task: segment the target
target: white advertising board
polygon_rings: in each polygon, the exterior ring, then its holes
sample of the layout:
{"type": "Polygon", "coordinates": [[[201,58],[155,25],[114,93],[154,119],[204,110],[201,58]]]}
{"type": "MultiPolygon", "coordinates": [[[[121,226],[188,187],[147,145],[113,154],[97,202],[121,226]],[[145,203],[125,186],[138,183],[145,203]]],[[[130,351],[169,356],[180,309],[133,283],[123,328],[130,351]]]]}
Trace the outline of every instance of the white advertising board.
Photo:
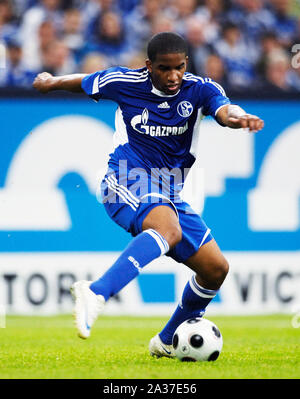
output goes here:
{"type": "MultiPolygon", "coordinates": [[[[69,288],[73,281],[83,279],[94,280],[100,277],[118,256],[119,252],[103,253],[70,253],[38,253],[0,254],[0,305],[5,308],[6,314],[49,314],[68,313],[72,311],[72,300],[69,292],[69,288]]],[[[262,314],[278,312],[295,312],[300,305],[300,252],[228,252],[224,253],[230,264],[230,271],[217,297],[208,307],[207,314],[262,314]]],[[[169,315],[175,308],[185,285],[192,273],[185,265],[176,263],[167,256],[154,261],[143,270],[140,276],[129,284],[115,297],[109,300],[105,310],[105,314],[118,315],[169,315]]]]}

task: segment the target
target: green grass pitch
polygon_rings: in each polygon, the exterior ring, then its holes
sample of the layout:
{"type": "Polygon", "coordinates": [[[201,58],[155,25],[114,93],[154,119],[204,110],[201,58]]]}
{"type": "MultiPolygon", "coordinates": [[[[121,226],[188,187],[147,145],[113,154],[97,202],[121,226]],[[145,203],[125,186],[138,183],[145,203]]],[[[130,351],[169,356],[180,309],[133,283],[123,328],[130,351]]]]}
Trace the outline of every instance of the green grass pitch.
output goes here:
{"type": "Polygon", "coordinates": [[[209,317],[221,330],[224,342],[223,351],[216,362],[182,363],[176,359],[154,358],[148,354],[148,343],[151,337],[161,329],[167,318],[159,317],[103,317],[98,319],[88,340],[82,340],[77,337],[71,316],[64,315],[52,317],[32,317],[8,316],[6,320],[6,328],[0,328],[0,379],[226,379],[300,379],[300,330],[292,326],[292,316],[284,315],[261,316],[209,317]]]}

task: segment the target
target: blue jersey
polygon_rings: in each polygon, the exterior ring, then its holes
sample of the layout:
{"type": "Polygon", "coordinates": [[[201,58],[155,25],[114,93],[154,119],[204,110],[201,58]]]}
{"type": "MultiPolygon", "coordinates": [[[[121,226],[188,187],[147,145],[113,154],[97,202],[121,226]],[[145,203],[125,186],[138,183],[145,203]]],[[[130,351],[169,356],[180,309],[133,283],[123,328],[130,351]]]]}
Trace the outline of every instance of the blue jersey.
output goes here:
{"type": "Polygon", "coordinates": [[[180,90],[175,95],[168,95],[161,92],[154,87],[149,73],[146,67],[134,70],[122,67],[114,67],[88,75],[82,81],[82,88],[93,100],[107,99],[115,101],[119,106],[116,112],[115,125],[116,131],[114,137],[115,152],[111,155],[111,160],[116,163],[121,159],[131,159],[133,167],[143,167],[149,170],[153,168],[166,168],[170,170],[174,168],[190,168],[195,160],[195,145],[201,120],[206,116],[210,115],[215,118],[220,107],[230,103],[222,87],[217,83],[208,78],[202,78],[185,72],[180,90]],[[136,164],[133,162],[136,155],[136,164]]]}
{"type": "Polygon", "coordinates": [[[209,229],[203,221],[180,196],[187,173],[195,160],[196,141],[200,123],[204,116],[210,115],[216,118],[217,110],[230,102],[222,87],[208,78],[204,79],[188,73],[184,74],[182,85],[179,91],[173,95],[166,95],[154,87],[147,68],[132,70],[120,67],[115,67],[88,75],[82,81],[82,88],[93,100],[107,99],[115,101],[118,105],[116,113],[114,138],[115,150],[110,156],[108,170],[101,184],[101,193],[102,201],[108,214],[116,223],[135,236],[143,232],[143,221],[153,207],[163,204],[172,208],[177,214],[182,230],[182,240],[167,254],[179,262],[183,262],[191,256],[203,245],[212,239],[209,229]]]}

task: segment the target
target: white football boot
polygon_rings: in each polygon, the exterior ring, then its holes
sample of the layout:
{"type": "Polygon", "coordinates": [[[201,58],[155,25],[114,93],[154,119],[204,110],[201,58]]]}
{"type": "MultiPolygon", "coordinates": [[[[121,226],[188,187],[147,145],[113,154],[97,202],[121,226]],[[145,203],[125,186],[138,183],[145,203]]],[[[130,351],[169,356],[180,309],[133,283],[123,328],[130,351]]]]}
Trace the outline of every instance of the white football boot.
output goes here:
{"type": "Polygon", "coordinates": [[[172,345],[167,345],[162,342],[158,334],[157,334],[150,340],[149,347],[149,351],[151,356],[162,357],[166,357],[173,358],[175,357],[175,353],[172,345]]]}
{"type": "Polygon", "coordinates": [[[75,325],[77,329],[79,337],[85,339],[90,336],[91,328],[93,324],[96,320],[98,316],[103,310],[105,303],[105,298],[101,295],[97,295],[89,288],[92,281],[81,280],[76,282],[71,286],[70,290],[73,297],[75,303],[73,311],[73,315],[75,320],[75,325]]]}

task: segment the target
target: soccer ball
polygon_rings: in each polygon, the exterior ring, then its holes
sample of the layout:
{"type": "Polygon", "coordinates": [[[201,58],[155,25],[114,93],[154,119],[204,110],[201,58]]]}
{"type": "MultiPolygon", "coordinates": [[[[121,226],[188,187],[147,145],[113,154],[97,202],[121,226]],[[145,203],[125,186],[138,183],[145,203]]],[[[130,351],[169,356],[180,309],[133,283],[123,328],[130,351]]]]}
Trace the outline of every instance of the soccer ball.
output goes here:
{"type": "Polygon", "coordinates": [[[173,336],[172,344],[177,358],[182,361],[214,361],[218,358],[223,346],[223,340],[219,329],[214,323],[207,319],[197,317],[187,320],[178,326],[173,336]]]}

